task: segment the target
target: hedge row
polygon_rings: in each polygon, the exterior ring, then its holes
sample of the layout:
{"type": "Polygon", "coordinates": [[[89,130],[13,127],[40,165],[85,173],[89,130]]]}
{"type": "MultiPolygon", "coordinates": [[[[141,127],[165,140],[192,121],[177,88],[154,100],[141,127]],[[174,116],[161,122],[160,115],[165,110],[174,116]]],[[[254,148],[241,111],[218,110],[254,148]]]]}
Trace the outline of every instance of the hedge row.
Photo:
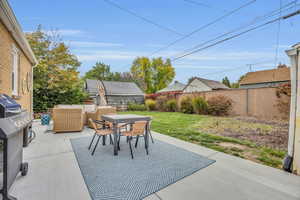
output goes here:
{"type": "Polygon", "coordinates": [[[220,96],[211,97],[208,101],[201,97],[183,97],[179,102],[174,98],[169,98],[165,96],[159,96],[156,100],[150,99],[146,100],[145,105],[140,105],[132,104],[128,106],[128,110],[133,110],[146,111],[144,110],[152,111],[181,112],[190,114],[194,113],[199,114],[208,114],[218,116],[227,116],[232,108],[232,103],[233,103],[231,99],[225,96],[220,95],[220,96]]]}

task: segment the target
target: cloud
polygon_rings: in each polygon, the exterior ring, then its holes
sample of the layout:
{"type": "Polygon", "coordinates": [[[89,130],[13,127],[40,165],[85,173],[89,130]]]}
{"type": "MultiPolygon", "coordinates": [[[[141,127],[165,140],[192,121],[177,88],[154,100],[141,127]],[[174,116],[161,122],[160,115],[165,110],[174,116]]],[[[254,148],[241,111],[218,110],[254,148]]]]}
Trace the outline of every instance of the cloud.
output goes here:
{"type": "Polygon", "coordinates": [[[131,60],[136,58],[139,54],[139,52],[121,51],[112,51],[102,50],[99,50],[95,51],[77,51],[77,56],[80,61],[94,61],[106,59],[113,60],[131,60]]]}
{"type": "Polygon", "coordinates": [[[247,51],[243,52],[210,52],[209,54],[207,53],[204,55],[192,55],[182,58],[182,60],[186,60],[203,61],[225,60],[251,60],[256,59],[254,60],[261,59],[266,59],[274,57],[274,53],[272,52],[250,52],[247,51]]]}
{"type": "Polygon", "coordinates": [[[165,46],[161,44],[147,44],[144,46],[152,48],[160,48],[165,46]]]}
{"type": "MultiPolygon", "coordinates": [[[[81,30],[71,29],[52,29],[50,30],[42,30],[44,33],[49,34],[54,34],[52,33],[58,34],[62,36],[82,36],[86,34],[87,33],[81,30]]],[[[27,33],[31,33],[35,31],[35,30],[33,31],[24,31],[27,33]]]]}
{"type": "Polygon", "coordinates": [[[65,36],[76,36],[85,34],[85,32],[81,30],[69,29],[58,29],[54,31],[57,31],[60,35],[65,36]]]}
{"type": "MultiPolygon", "coordinates": [[[[192,68],[198,68],[209,69],[213,68],[220,69],[219,63],[223,63],[227,61],[234,61],[238,63],[252,63],[256,61],[269,60],[274,58],[274,52],[260,51],[253,51],[255,52],[247,51],[239,51],[237,52],[205,52],[205,54],[187,56],[173,63],[174,67],[176,64],[176,68],[181,68],[185,67],[192,68]],[[203,62],[213,62],[213,64],[209,65],[204,64],[203,62]]],[[[76,49],[74,50],[78,57],[82,61],[95,61],[103,59],[116,60],[132,60],[139,56],[147,56],[152,52],[140,51],[132,51],[108,50],[94,50],[85,48],[87,49],[76,49]]],[[[122,44],[106,43],[87,43],[83,42],[76,45],[87,46],[97,46],[102,47],[117,46],[122,44]]],[[[174,58],[174,55],[178,55],[179,51],[166,51],[161,53],[155,56],[157,57],[170,58],[174,58]]],[[[229,67],[233,67],[227,65],[229,67]]]]}
{"type": "Polygon", "coordinates": [[[103,47],[121,47],[125,45],[118,43],[97,42],[93,42],[79,41],[69,41],[70,46],[73,47],[86,48],[103,47]]]}
{"type": "MultiPolygon", "coordinates": [[[[279,44],[278,47],[280,49],[290,49],[292,45],[287,45],[279,44]]],[[[277,45],[273,45],[273,48],[277,48],[277,45]]]]}
{"type": "Polygon", "coordinates": [[[188,63],[187,64],[183,63],[174,63],[174,67],[177,69],[197,69],[201,70],[212,69],[221,69],[221,70],[231,69],[234,67],[232,66],[219,66],[215,65],[215,66],[199,64],[200,63],[196,64],[192,64],[188,63]]]}

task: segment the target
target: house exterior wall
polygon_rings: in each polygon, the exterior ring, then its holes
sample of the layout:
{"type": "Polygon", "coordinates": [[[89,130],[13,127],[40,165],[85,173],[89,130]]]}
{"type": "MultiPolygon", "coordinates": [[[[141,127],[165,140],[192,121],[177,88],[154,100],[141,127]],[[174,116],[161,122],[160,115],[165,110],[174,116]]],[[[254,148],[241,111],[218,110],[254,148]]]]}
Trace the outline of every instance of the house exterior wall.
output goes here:
{"type": "Polygon", "coordinates": [[[291,108],[289,124],[289,131],[288,152],[288,156],[291,158],[292,162],[292,166],[291,170],[296,174],[300,175],[300,105],[300,70],[299,66],[300,62],[300,43],[296,45],[291,49],[285,52],[287,53],[287,54],[290,58],[292,66],[291,69],[291,108]]]}
{"type": "Polygon", "coordinates": [[[291,81],[282,81],[280,82],[274,82],[264,83],[248,84],[243,84],[245,85],[241,84],[240,87],[241,88],[246,88],[244,89],[251,88],[256,88],[271,87],[277,87],[283,84],[286,84],[290,82],[291,81]]]}
{"type": "MultiPolygon", "coordinates": [[[[295,93],[296,99],[296,112],[295,127],[294,146],[294,157],[293,168],[293,172],[299,175],[300,175],[300,47],[298,46],[297,50],[297,54],[295,64],[295,66],[292,66],[296,68],[294,71],[296,72],[296,82],[295,80],[296,86],[296,95],[295,93]]],[[[292,96],[293,98],[293,94],[292,92],[292,96]]]]}
{"type": "MultiPolygon", "coordinates": [[[[300,175],[300,105],[300,67],[299,69],[300,57],[298,53],[297,60],[297,66],[296,64],[297,70],[297,81],[296,85],[297,89],[297,100],[296,105],[297,103],[296,118],[295,134],[294,154],[294,160],[293,169],[296,174],[300,175]]],[[[298,50],[299,53],[300,49],[300,47],[298,50]]]]}
{"type": "Polygon", "coordinates": [[[198,79],[194,79],[183,91],[185,93],[198,92],[207,91],[211,91],[212,89],[203,83],[199,80],[198,79]]]}
{"type": "Polygon", "coordinates": [[[22,108],[32,112],[32,66],[29,60],[22,51],[2,22],[0,20],[0,80],[0,93],[4,93],[12,97],[12,73],[13,65],[12,54],[13,46],[17,47],[19,54],[18,80],[18,94],[14,97],[17,101],[17,102],[21,104],[22,108]],[[27,89],[27,82],[29,87],[27,89]]]}

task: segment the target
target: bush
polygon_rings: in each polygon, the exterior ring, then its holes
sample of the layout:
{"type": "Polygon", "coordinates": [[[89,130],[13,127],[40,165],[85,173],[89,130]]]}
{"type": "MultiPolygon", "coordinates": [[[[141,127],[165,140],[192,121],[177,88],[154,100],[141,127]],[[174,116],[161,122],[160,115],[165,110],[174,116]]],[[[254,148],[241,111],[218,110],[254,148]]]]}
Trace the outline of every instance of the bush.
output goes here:
{"type": "Polygon", "coordinates": [[[193,108],[192,99],[189,97],[185,97],[181,100],[180,105],[180,111],[184,113],[188,113],[190,114],[194,112],[193,108]]]}
{"type": "Polygon", "coordinates": [[[277,101],[276,105],[275,105],[281,114],[282,119],[286,119],[285,120],[289,118],[290,111],[290,107],[291,91],[291,84],[286,84],[279,86],[276,90],[277,101]]]}
{"type": "Polygon", "coordinates": [[[152,111],[156,109],[156,101],[151,99],[148,99],[148,101],[147,99],[145,103],[147,110],[152,111]]]}
{"type": "Polygon", "coordinates": [[[167,111],[166,102],[167,104],[168,98],[165,96],[159,96],[158,98],[157,96],[156,103],[156,109],[158,109],[160,111],[167,111]]]}
{"type": "Polygon", "coordinates": [[[177,109],[177,103],[176,99],[170,99],[172,100],[168,100],[166,103],[166,107],[167,111],[171,112],[175,112],[177,109]]]}
{"type": "Polygon", "coordinates": [[[204,98],[200,97],[195,97],[192,102],[194,111],[195,112],[198,114],[208,114],[208,104],[206,100],[204,98]]]}
{"type": "Polygon", "coordinates": [[[229,98],[225,96],[219,95],[220,96],[211,97],[208,101],[208,113],[212,115],[219,116],[225,116],[229,114],[229,112],[232,108],[233,101],[229,98]]]}
{"type": "Polygon", "coordinates": [[[131,111],[146,111],[147,110],[145,105],[143,104],[128,104],[128,110],[131,111]]]}

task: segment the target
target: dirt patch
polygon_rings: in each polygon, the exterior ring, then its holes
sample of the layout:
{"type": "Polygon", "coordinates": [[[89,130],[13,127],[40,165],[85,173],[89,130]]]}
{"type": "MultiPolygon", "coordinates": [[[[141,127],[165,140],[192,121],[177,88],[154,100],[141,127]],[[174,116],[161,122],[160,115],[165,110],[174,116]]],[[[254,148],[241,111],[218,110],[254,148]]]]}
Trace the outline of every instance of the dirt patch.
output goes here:
{"type": "Polygon", "coordinates": [[[218,144],[218,145],[223,147],[230,148],[234,148],[242,150],[245,150],[247,148],[245,146],[233,143],[223,142],[219,143],[218,144]]]}
{"type": "Polygon", "coordinates": [[[207,133],[215,134],[249,141],[261,146],[265,146],[274,149],[287,150],[288,142],[288,123],[286,122],[266,121],[253,118],[236,117],[232,118],[228,117],[212,117],[208,119],[208,120],[197,125],[200,131],[207,133]]]}

